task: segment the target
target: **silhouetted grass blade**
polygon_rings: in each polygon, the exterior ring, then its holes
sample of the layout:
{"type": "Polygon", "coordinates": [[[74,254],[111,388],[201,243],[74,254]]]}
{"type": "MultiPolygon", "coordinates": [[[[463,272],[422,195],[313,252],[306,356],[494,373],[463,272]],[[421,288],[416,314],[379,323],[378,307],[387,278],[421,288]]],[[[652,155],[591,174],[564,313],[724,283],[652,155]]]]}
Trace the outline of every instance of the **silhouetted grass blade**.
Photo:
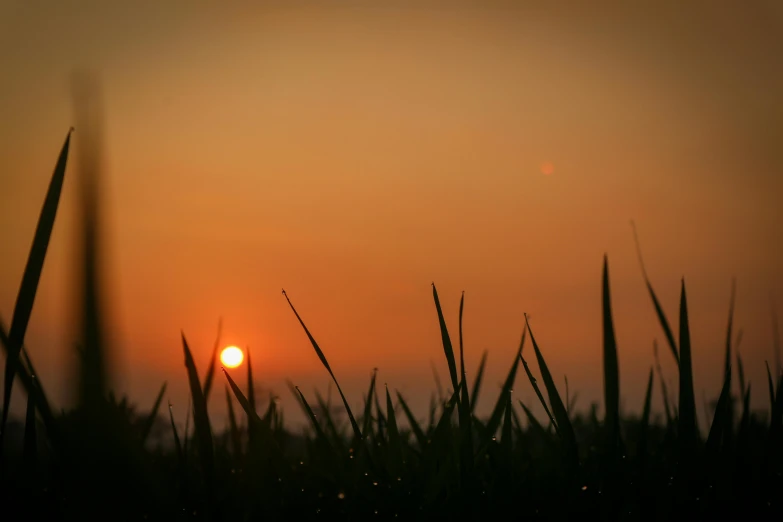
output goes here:
{"type": "Polygon", "coordinates": [[[679,428],[678,433],[683,451],[690,451],[698,438],[698,433],[693,382],[691,348],[685,285],[683,280],[681,284],[680,317],[680,352],[679,381],[679,417],[678,424],[679,428]]]}
{"type": "Polygon", "coordinates": [[[365,436],[371,428],[372,420],[372,414],[371,414],[377,374],[377,369],[374,369],[365,403],[363,415],[363,423],[362,432],[365,436]]]}
{"type": "Polygon", "coordinates": [[[456,364],[452,345],[443,314],[435,285],[432,282],[433,296],[438,316],[439,323],[444,351],[448,365],[453,390],[457,390],[459,387],[459,380],[457,374],[456,364]]]}
{"type": "Polygon", "coordinates": [[[205,400],[195,364],[183,332],[182,337],[183,348],[193,404],[193,415],[196,438],[198,445],[200,460],[206,483],[208,494],[212,494],[214,471],[214,463],[212,435],[205,400]]]}
{"type": "Polygon", "coordinates": [[[619,426],[619,372],[616,340],[612,315],[607,256],[604,256],[602,295],[603,325],[603,358],[604,374],[605,422],[608,435],[608,441],[611,448],[616,449],[620,439],[619,426]]]}
{"type": "Polygon", "coordinates": [[[530,328],[527,316],[525,316],[527,329],[530,333],[532,342],[543,381],[547,390],[554,418],[557,421],[558,433],[563,441],[565,449],[567,462],[574,470],[578,465],[578,448],[574,431],[564,405],[555,385],[547,366],[538,346],[533,333],[530,328]]]}
{"type": "Polygon", "coordinates": [[[639,441],[637,449],[637,454],[641,456],[641,458],[646,459],[647,455],[647,442],[649,437],[649,433],[651,406],[652,395],[654,376],[654,371],[651,366],[649,374],[641,420],[639,441]]]}
{"type": "Polygon", "coordinates": [[[315,414],[302,393],[298,386],[295,386],[295,390],[299,395],[302,405],[311,422],[316,433],[317,440],[330,447],[332,447],[326,435],[317,419],[315,414]]]}
{"type": "Polygon", "coordinates": [[[424,449],[426,445],[427,439],[418,422],[400,393],[397,392],[398,401],[402,407],[414,435],[420,448],[424,449]]]}
{"type": "Polygon", "coordinates": [[[28,394],[27,401],[26,415],[24,433],[23,460],[28,468],[36,465],[38,456],[37,445],[36,415],[35,404],[32,395],[28,394]]]}
{"type": "Polygon", "coordinates": [[[230,435],[233,447],[234,455],[238,457],[242,455],[242,449],[240,432],[238,427],[229,389],[226,385],[225,390],[227,405],[230,435]]]}
{"type": "Polygon", "coordinates": [[[657,340],[653,340],[653,350],[656,368],[660,381],[665,414],[667,423],[667,429],[671,427],[673,420],[667,387],[660,363],[659,357],[658,355],[657,340]]]}
{"type": "Polygon", "coordinates": [[[309,331],[301,318],[288,297],[284,289],[282,292],[292,310],[302,326],[319,358],[329,373],[336,385],[342,399],[352,427],[354,432],[355,437],[358,441],[362,441],[362,434],[346,399],[337,380],[328,363],[321,349],[309,331]]]}
{"type": "Polygon", "coordinates": [[[403,459],[402,452],[402,444],[396,421],[396,417],[393,404],[387,386],[386,391],[386,400],[387,428],[389,440],[389,457],[388,461],[390,471],[394,474],[399,474],[402,464],[403,459]]]}
{"type": "Polygon", "coordinates": [[[632,221],[631,223],[639,261],[648,291],[651,297],[657,316],[662,327],[676,362],[679,365],[680,358],[671,328],[663,310],[650,282],[649,278],[646,271],[636,230],[635,225],[632,221]]]}
{"type": "MultiPolygon", "coordinates": [[[[48,400],[39,379],[35,377],[37,375],[27,354],[23,346],[21,352],[25,364],[17,364],[17,374],[28,396],[32,396],[34,400],[36,409],[40,415],[46,429],[47,436],[54,446],[60,449],[60,442],[56,432],[55,419],[48,400]]],[[[3,348],[7,357],[10,350],[10,342],[4,326],[0,319],[0,344],[3,348]]]]}
{"type": "Polygon", "coordinates": [[[173,416],[173,412],[171,403],[169,401],[168,406],[169,408],[170,418],[177,455],[180,468],[181,471],[184,472],[184,454],[181,442],[178,434],[173,416]]]}
{"type": "Polygon", "coordinates": [[[16,300],[10,329],[8,336],[4,378],[4,390],[2,414],[2,423],[0,427],[0,454],[2,454],[3,440],[7,421],[15,374],[20,353],[31,314],[58,208],[67,164],[72,127],[68,132],[57,161],[41,211],[20,287],[16,300]]]}
{"type": "Polygon", "coordinates": [[[158,414],[158,411],[167,386],[167,382],[164,382],[157,396],[152,409],[143,426],[141,436],[141,443],[143,446],[151,431],[158,414]]]}
{"type": "Polygon", "coordinates": [[[523,330],[522,337],[510,369],[486,426],[486,430],[485,439],[481,441],[481,447],[485,448],[495,434],[503,419],[503,412],[508,400],[508,396],[511,394],[515,380],[519,362],[521,358],[521,354],[525,343],[527,330],[523,330]]]}
{"type": "Polygon", "coordinates": [[[473,443],[471,413],[470,398],[468,392],[467,380],[464,363],[463,330],[464,290],[460,298],[458,329],[459,333],[461,397],[458,407],[459,418],[460,438],[459,442],[460,450],[460,470],[462,474],[462,482],[464,486],[472,479],[473,471],[473,443]]]}
{"type": "Polygon", "coordinates": [[[706,446],[709,451],[716,451],[721,443],[721,439],[726,436],[728,430],[732,429],[730,412],[731,390],[731,373],[730,368],[725,373],[724,381],[708,436],[706,446]]]}
{"type": "Polygon", "coordinates": [[[222,331],[222,318],[219,319],[217,336],[215,341],[211,358],[207,371],[203,387],[205,400],[208,404],[209,395],[213,381],[218,354],[219,350],[222,331]]]}
{"type": "Polygon", "coordinates": [[[546,413],[555,429],[556,433],[558,430],[557,424],[537,384],[537,380],[533,376],[530,370],[528,365],[523,357],[520,357],[522,361],[525,371],[534,390],[546,413]]]}
{"type": "Polygon", "coordinates": [[[482,355],[474,383],[472,391],[470,395],[471,399],[471,413],[473,413],[475,409],[477,402],[483,377],[484,371],[486,364],[487,356],[488,352],[485,350],[482,355]]]}

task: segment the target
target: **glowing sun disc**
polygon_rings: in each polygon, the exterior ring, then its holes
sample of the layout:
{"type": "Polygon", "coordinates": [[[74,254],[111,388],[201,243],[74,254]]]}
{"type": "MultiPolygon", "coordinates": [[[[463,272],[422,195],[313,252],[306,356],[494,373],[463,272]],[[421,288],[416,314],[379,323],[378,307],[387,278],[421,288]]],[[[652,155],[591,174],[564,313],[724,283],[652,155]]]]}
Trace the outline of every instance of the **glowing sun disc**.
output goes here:
{"type": "Polygon", "coordinates": [[[225,348],[221,351],[220,358],[223,365],[230,368],[234,368],[239,366],[243,361],[244,356],[242,350],[235,346],[230,346],[225,348]]]}

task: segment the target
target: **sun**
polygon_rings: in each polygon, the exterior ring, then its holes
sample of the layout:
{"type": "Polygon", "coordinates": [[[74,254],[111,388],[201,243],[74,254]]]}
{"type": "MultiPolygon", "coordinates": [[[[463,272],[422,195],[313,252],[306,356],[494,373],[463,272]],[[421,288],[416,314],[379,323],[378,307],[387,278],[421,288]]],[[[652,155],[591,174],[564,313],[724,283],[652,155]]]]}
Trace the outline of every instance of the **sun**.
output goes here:
{"type": "Polygon", "coordinates": [[[230,368],[235,368],[242,364],[244,357],[243,353],[241,349],[235,346],[228,346],[222,350],[220,355],[220,359],[223,365],[230,368]]]}

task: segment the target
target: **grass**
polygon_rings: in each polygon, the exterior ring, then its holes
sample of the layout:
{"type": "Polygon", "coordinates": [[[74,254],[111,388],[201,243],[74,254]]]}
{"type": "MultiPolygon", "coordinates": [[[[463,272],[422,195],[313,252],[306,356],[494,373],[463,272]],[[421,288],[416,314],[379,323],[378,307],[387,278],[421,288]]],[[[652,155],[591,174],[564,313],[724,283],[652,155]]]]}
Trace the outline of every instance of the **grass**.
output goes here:
{"type": "Polygon", "coordinates": [[[576,413],[566,385],[564,401],[553,379],[541,345],[526,320],[519,347],[488,419],[474,413],[488,354],[484,353],[473,383],[467,382],[462,327],[465,297],[461,296],[459,312],[459,365],[434,283],[432,290],[451,387],[431,408],[426,422],[410,409],[401,392],[379,387],[373,372],[359,417],[354,414],[323,351],[284,290],[284,296],[341,397],[344,413],[336,413],[330,398],[316,394],[316,409],[298,387],[290,387],[311,426],[302,438],[285,429],[283,412],[272,399],[262,412],[256,403],[251,358],[247,352],[247,383],[239,384],[224,372],[229,425],[217,432],[207,410],[207,397],[221,376],[215,376],[220,330],[204,377],[200,374],[183,332],[184,369],[191,397],[185,432],[178,433],[169,402],[171,450],[150,447],[149,440],[168,386],[163,383],[149,414],[141,415],[111,394],[101,362],[107,355],[101,336],[97,280],[97,203],[94,189],[83,183],[83,292],[81,305],[85,337],[77,383],[80,403],[70,412],[54,412],[24,347],[24,336],[41,275],[65,174],[71,136],[69,132],[59,157],[34,239],[9,332],[0,320],[0,341],[5,355],[6,375],[2,423],[6,426],[12,381],[18,377],[28,397],[22,448],[3,448],[0,472],[0,511],[3,521],[42,516],[52,520],[341,520],[479,520],[511,516],[516,519],[544,520],[586,517],[614,520],[662,520],[740,515],[779,521],[783,511],[783,375],[768,370],[769,415],[764,419],[750,410],[751,382],[746,382],[735,343],[741,410],[737,418],[731,390],[734,283],[730,298],[723,385],[706,439],[697,429],[686,288],[682,281],[677,342],[639,255],[645,286],[678,368],[679,384],[676,405],[668,393],[655,346],[655,366],[650,368],[640,419],[620,416],[620,372],[611,303],[609,265],[604,257],[602,280],[604,418],[576,413]],[[520,362],[548,418],[539,419],[519,400],[524,425],[511,396],[520,362]],[[651,412],[656,370],[666,413],[664,425],[654,424],[651,412]],[[534,354],[523,353],[528,336],[534,354]]]}

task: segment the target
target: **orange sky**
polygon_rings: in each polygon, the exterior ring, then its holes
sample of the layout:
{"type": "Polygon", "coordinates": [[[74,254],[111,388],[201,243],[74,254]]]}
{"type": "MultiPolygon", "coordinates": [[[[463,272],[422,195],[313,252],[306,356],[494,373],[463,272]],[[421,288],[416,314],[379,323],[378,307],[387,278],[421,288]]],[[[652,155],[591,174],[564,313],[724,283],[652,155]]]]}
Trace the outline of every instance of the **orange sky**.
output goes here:
{"type": "MultiPolygon", "coordinates": [[[[0,316],[8,324],[46,186],[72,115],[68,78],[76,66],[99,72],[105,101],[107,275],[117,385],[146,410],[163,380],[168,380],[171,400],[185,409],[187,387],[179,333],[184,328],[203,373],[221,314],[225,344],[250,345],[257,378],[281,395],[291,418],[299,415],[284,382],[288,377],[312,397],[313,386],[325,391],[329,379],[279,290],[284,287],[323,349],[351,401],[359,404],[373,367],[380,368],[379,382],[401,390],[423,417],[434,384],[429,361],[435,361],[444,384],[448,378],[429,284],[434,280],[455,338],[459,294],[465,289],[466,361],[471,379],[483,349],[490,349],[483,410],[511,363],[527,313],[554,376],[567,374],[583,408],[601,396],[600,272],[603,253],[609,253],[624,408],[640,408],[655,337],[663,341],[636,259],[629,220],[636,219],[650,275],[675,329],[680,277],[688,284],[697,396],[718,394],[731,276],[738,277],[737,325],[745,331],[741,350],[758,406],[766,407],[764,359],[773,360],[769,297],[774,294],[783,309],[781,177],[783,16],[772,2],[704,3],[705,9],[657,6],[653,12],[572,4],[559,9],[496,3],[482,9],[466,2],[422,7],[313,7],[304,3],[230,2],[231,6],[193,2],[81,2],[77,5],[0,0],[0,235],[0,316]],[[555,166],[551,176],[540,172],[544,161],[555,166]]],[[[72,360],[69,297],[73,253],[75,152],[26,342],[50,393],[62,401],[72,360]]],[[[514,394],[535,405],[532,390],[520,375],[514,394]]],[[[670,354],[662,350],[664,369],[676,389],[670,354]]],[[[225,411],[221,392],[210,405],[218,417],[225,411]]]]}

